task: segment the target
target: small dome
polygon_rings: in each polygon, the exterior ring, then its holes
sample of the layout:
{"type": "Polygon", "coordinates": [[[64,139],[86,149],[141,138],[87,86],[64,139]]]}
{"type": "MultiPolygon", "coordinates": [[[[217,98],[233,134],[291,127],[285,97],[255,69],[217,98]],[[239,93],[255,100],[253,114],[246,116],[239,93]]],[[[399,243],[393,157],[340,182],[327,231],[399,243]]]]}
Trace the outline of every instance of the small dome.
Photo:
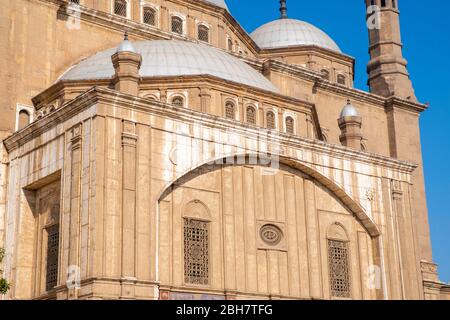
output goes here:
{"type": "MultiPolygon", "coordinates": [[[[170,77],[195,75],[199,76],[204,75],[211,75],[228,81],[278,93],[278,89],[265,77],[259,72],[241,60],[223,51],[207,45],[175,40],[154,40],[150,41],[142,41],[133,43],[136,52],[142,55],[142,65],[140,71],[141,77],[170,77]]],[[[108,50],[102,51],[88,58],[83,60],[66,71],[60,78],[62,80],[81,80],[108,79],[112,77],[115,73],[111,59],[116,49],[114,48],[108,50]]]]}
{"type": "Polygon", "coordinates": [[[345,105],[340,115],[340,118],[349,117],[359,117],[359,113],[357,109],[357,108],[352,105],[350,100],[348,100],[346,107],[345,105]]]}
{"type": "Polygon", "coordinates": [[[134,47],[130,41],[128,40],[124,40],[117,49],[117,52],[131,52],[136,53],[136,51],[134,47]]]}
{"type": "Polygon", "coordinates": [[[204,0],[204,1],[215,5],[222,8],[227,9],[225,10],[229,11],[228,7],[225,1],[226,0],[204,0]]]}
{"type": "Polygon", "coordinates": [[[292,19],[280,19],[268,23],[258,28],[250,35],[259,47],[263,49],[277,48],[281,48],[293,46],[303,46],[312,45],[335,51],[341,53],[340,49],[334,41],[324,32],[311,24],[303,21],[292,19]]]}
{"type": "Polygon", "coordinates": [[[119,46],[116,52],[129,52],[136,53],[136,51],[134,47],[130,41],[129,42],[128,34],[129,33],[125,32],[123,41],[119,46]]]}

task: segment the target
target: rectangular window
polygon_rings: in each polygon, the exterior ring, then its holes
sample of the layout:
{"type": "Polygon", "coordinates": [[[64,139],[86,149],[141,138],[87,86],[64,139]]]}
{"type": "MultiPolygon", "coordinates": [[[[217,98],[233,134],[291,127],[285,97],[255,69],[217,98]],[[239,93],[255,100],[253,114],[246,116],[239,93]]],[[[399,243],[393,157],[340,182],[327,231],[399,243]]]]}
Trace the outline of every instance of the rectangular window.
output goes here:
{"type": "Polygon", "coordinates": [[[202,285],[209,285],[209,223],[207,222],[189,219],[185,219],[184,224],[184,265],[185,281],[187,284],[202,285]]]}
{"type": "Polygon", "coordinates": [[[57,284],[58,270],[59,241],[59,225],[55,225],[46,229],[47,231],[47,248],[46,271],[46,291],[52,291],[57,284]]]}
{"type": "Polygon", "coordinates": [[[329,269],[330,283],[331,293],[332,297],[339,298],[351,298],[350,285],[349,273],[348,256],[348,247],[347,243],[342,241],[328,240],[328,249],[329,269]]]}

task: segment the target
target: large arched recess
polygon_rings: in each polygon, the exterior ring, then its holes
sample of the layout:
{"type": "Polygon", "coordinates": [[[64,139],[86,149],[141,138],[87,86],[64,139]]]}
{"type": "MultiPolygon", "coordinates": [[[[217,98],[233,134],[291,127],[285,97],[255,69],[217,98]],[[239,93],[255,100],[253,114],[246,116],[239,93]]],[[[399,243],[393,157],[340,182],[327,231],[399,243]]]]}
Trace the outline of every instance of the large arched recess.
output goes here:
{"type": "MultiPolygon", "coordinates": [[[[367,214],[361,205],[349,195],[339,186],[333,181],[323,175],[316,170],[296,159],[283,156],[277,156],[279,163],[300,171],[309,176],[321,184],[340,200],[355,216],[356,218],[367,231],[373,239],[381,235],[379,229],[375,223],[367,214]]],[[[232,154],[208,160],[197,165],[189,169],[169,183],[165,185],[158,197],[158,203],[171,191],[173,186],[175,185],[193,171],[201,168],[212,163],[225,163],[228,165],[233,161],[227,161],[224,159],[243,158],[253,157],[254,159],[258,157],[257,154],[243,153],[241,154],[232,154]]],[[[262,159],[268,155],[259,155],[262,159]]]]}

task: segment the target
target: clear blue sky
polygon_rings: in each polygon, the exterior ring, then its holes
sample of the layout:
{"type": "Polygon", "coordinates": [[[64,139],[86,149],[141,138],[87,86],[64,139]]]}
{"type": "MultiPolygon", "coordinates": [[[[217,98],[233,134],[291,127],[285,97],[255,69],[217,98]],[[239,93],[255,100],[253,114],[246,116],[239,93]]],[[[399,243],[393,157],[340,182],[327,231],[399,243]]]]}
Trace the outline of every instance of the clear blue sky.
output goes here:
{"type": "MultiPolygon", "coordinates": [[[[432,107],[421,116],[421,124],[427,194],[434,259],[439,265],[441,281],[450,282],[450,212],[448,202],[450,198],[450,171],[447,164],[450,160],[450,91],[450,60],[449,56],[450,50],[449,24],[450,0],[436,0],[420,1],[398,0],[401,13],[401,23],[405,57],[409,62],[409,69],[417,96],[421,102],[429,102],[432,107]]],[[[363,0],[347,0],[343,1],[327,0],[310,1],[300,0],[287,0],[289,17],[304,20],[318,26],[332,37],[344,52],[356,58],[356,88],[367,90],[367,77],[365,68],[368,61],[368,39],[365,24],[365,6],[363,0]]],[[[279,17],[279,0],[226,0],[233,15],[249,33],[262,24],[279,17]]]]}

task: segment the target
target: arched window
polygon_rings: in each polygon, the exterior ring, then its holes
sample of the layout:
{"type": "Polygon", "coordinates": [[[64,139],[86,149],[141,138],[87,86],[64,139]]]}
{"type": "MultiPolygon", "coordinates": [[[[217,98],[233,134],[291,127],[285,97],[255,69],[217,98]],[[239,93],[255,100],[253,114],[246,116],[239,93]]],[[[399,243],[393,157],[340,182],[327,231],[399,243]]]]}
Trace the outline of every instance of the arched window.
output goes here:
{"type": "Polygon", "coordinates": [[[276,127],[275,120],[275,116],[274,112],[270,111],[266,113],[267,123],[267,128],[271,130],[275,129],[276,127]]]}
{"type": "Polygon", "coordinates": [[[18,129],[20,130],[24,128],[30,124],[30,114],[25,110],[21,110],[19,113],[19,118],[18,129]]]}
{"type": "Polygon", "coordinates": [[[286,133],[290,134],[294,134],[294,119],[292,117],[288,116],[285,120],[286,133]]]}
{"type": "Polygon", "coordinates": [[[225,106],[225,116],[228,120],[229,119],[235,120],[235,107],[234,103],[230,102],[227,102],[225,106]]]}
{"type": "Polygon", "coordinates": [[[339,74],[337,77],[337,83],[342,85],[346,85],[346,77],[343,75],[339,74]]]}
{"type": "Polygon", "coordinates": [[[171,104],[178,107],[183,107],[184,105],[184,98],[180,96],[175,96],[172,100],[171,104]]]}
{"type": "Polygon", "coordinates": [[[209,285],[209,223],[204,221],[184,218],[184,269],[185,283],[197,285],[209,285]]]}
{"type": "Polygon", "coordinates": [[[156,10],[150,7],[144,7],[143,12],[143,23],[153,26],[157,25],[156,24],[156,10]]]}
{"type": "Polygon", "coordinates": [[[323,79],[328,80],[330,80],[330,74],[328,70],[324,69],[321,70],[321,75],[323,79]]]}
{"type": "Polygon", "coordinates": [[[58,272],[58,266],[59,244],[59,224],[57,224],[46,228],[47,238],[47,246],[46,251],[47,249],[46,262],[46,291],[52,291],[57,284],[58,272]]]}
{"type": "Polygon", "coordinates": [[[329,229],[327,234],[329,278],[330,284],[331,296],[335,298],[351,298],[350,274],[349,261],[348,235],[341,224],[335,223],[329,229]]]}
{"type": "Polygon", "coordinates": [[[171,28],[172,32],[182,35],[183,33],[183,21],[180,17],[174,16],[171,19],[171,28]]]}
{"type": "Polygon", "coordinates": [[[203,25],[199,25],[198,28],[198,40],[204,42],[209,42],[209,31],[208,27],[207,27],[203,25]]]}
{"type": "Polygon", "coordinates": [[[127,17],[127,8],[128,4],[126,0],[114,0],[114,14],[124,17],[127,17]]]}
{"type": "Polygon", "coordinates": [[[229,51],[233,51],[233,41],[230,39],[228,39],[228,49],[229,51]]]}
{"type": "Polygon", "coordinates": [[[247,123],[251,124],[256,125],[256,109],[254,107],[250,106],[249,105],[246,109],[246,119],[247,123]]]}

